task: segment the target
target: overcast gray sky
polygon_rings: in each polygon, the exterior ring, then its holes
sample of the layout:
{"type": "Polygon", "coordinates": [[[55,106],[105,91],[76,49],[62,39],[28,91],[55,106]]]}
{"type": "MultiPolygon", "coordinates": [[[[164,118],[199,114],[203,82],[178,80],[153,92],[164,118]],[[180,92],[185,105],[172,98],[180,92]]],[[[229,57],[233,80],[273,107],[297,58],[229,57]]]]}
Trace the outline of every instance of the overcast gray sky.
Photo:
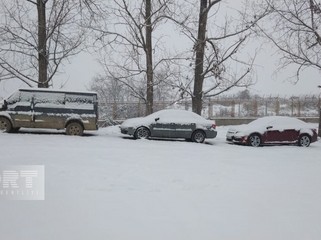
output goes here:
{"type": "MultiPolygon", "coordinates": [[[[290,77],[295,75],[296,68],[287,69],[277,72],[279,57],[271,45],[265,43],[262,47],[256,59],[255,66],[255,72],[254,76],[257,83],[249,88],[254,93],[262,95],[286,96],[299,95],[307,95],[312,94],[319,95],[321,91],[317,86],[321,84],[320,72],[312,69],[305,71],[302,76],[302,80],[295,84],[293,83],[295,79],[290,77]]],[[[63,84],[65,89],[86,90],[89,86],[90,82],[94,76],[100,73],[101,69],[96,59],[96,55],[91,55],[87,53],[83,53],[71,59],[71,64],[65,66],[65,73],[58,76],[54,83],[54,88],[60,88],[63,84]]],[[[15,81],[8,81],[4,82],[0,82],[0,98],[2,97],[8,96],[11,92],[20,87],[26,87],[23,83],[15,81]]],[[[223,4],[235,7],[240,6],[242,1],[240,0],[234,1],[230,0],[223,4]]],[[[248,51],[252,51],[254,47],[258,46],[257,39],[256,42],[247,45],[248,51]]],[[[239,89],[235,89],[232,93],[241,90],[239,89]]]]}

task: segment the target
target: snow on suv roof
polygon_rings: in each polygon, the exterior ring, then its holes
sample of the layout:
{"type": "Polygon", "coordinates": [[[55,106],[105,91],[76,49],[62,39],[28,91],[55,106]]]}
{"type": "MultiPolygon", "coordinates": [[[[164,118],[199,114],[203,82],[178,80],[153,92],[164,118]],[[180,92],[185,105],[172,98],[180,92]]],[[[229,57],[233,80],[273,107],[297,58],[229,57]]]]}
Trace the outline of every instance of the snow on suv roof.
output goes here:
{"type": "Polygon", "coordinates": [[[32,91],[43,92],[49,92],[62,93],[66,93],[83,94],[93,94],[97,95],[97,93],[96,92],[86,91],[76,91],[70,90],[56,89],[40,88],[19,88],[19,91],[30,91],[34,92],[32,91]]]}

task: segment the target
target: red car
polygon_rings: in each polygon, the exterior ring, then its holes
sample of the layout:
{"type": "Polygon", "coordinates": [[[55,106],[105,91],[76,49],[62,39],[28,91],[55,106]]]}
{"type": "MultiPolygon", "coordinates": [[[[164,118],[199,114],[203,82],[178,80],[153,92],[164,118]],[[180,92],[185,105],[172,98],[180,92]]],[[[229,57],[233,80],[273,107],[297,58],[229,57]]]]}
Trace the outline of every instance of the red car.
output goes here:
{"type": "Polygon", "coordinates": [[[270,144],[296,144],[300,146],[307,147],[313,142],[317,141],[317,130],[313,128],[308,124],[296,118],[287,117],[279,116],[273,116],[269,117],[265,117],[257,119],[246,125],[242,125],[235,128],[230,128],[227,133],[226,140],[230,142],[243,144],[252,146],[257,147],[261,145],[270,144]]]}

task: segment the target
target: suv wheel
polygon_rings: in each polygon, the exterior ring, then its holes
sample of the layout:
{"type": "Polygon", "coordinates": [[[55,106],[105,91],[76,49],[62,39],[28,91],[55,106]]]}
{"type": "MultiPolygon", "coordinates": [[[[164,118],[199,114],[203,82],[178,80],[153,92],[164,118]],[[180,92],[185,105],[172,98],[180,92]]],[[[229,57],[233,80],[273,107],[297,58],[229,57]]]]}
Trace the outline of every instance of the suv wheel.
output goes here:
{"type": "Polygon", "coordinates": [[[0,132],[5,132],[9,133],[12,129],[12,127],[11,123],[8,119],[4,117],[0,117],[0,132]]]}
{"type": "Polygon", "coordinates": [[[81,136],[83,135],[83,131],[84,131],[83,127],[80,123],[76,122],[72,122],[68,124],[66,128],[66,134],[68,135],[81,136]]]}

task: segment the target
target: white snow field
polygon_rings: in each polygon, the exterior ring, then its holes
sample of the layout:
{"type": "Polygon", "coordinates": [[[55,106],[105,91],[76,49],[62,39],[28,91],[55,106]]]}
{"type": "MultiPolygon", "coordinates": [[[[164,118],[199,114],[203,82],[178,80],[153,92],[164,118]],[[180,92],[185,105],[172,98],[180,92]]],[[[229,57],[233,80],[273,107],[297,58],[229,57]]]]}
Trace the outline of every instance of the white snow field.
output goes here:
{"type": "Polygon", "coordinates": [[[0,201],[0,240],[175,240],[321,240],[321,141],[312,144],[307,148],[292,146],[269,146],[256,148],[226,144],[225,139],[227,127],[218,127],[218,137],[199,144],[182,141],[146,140],[134,140],[120,134],[118,127],[108,127],[83,137],[66,136],[61,132],[46,133],[47,131],[35,130],[31,133],[0,134],[0,166],[17,165],[45,165],[45,201],[0,201]]]}

